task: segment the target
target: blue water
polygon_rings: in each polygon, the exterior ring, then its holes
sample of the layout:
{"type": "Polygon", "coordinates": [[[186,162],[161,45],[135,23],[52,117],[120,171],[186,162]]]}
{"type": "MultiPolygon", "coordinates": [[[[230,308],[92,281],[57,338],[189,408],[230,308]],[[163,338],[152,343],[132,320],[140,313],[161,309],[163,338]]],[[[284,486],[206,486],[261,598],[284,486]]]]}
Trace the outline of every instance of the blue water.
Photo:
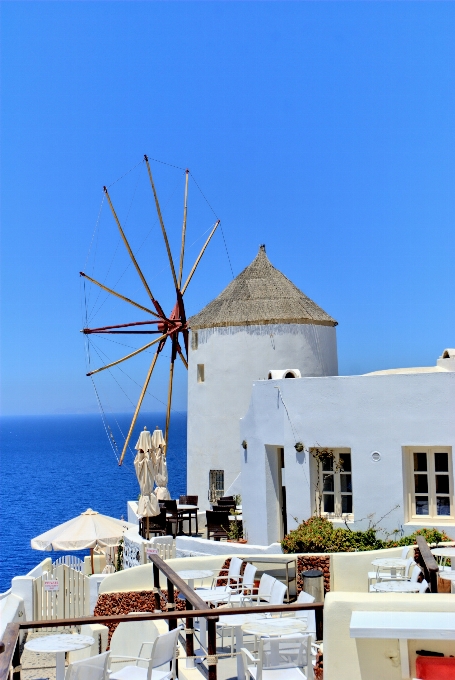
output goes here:
{"type": "MultiPolygon", "coordinates": [[[[133,465],[133,454],[128,451],[123,465],[119,467],[99,414],[98,415],[48,416],[0,417],[1,473],[0,521],[1,533],[0,574],[0,592],[8,590],[12,576],[25,574],[47,556],[58,557],[65,553],[40,552],[30,549],[30,539],[74,517],[90,507],[98,512],[118,518],[127,518],[127,501],[138,499],[139,489],[133,465]]],[[[186,492],[186,414],[173,414],[170,431],[168,456],[169,488],[172,499],[186,492]]],[[[140,430],[146,424],[151,431],[157,425],[164,429],[165,414],[141,414],[131,441],[134,447],[140,430]]],[[[108,418],[119,450],[123,441],[118,428],[127,433],[131,418],[128,413],[108,418]]],[[[74,553],[81,557],[88,552],[74,553]]]]}

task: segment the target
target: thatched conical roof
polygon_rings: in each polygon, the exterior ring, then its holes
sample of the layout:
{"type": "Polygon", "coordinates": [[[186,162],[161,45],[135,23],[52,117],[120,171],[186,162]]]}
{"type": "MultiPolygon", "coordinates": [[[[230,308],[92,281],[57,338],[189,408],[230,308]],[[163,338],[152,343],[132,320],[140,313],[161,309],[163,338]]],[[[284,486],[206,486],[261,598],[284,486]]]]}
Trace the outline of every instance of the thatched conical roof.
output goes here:
{"type": "Polygon", "coordinates": [[[258,254],[251,264],[242,271],[225,289],[221,294],[198,313],[189,319],[189,327],[194,330],[205,328],[252,325],[279,324],[311,324],[335,326],[337,322],[301,291],[286,277],[271,264],[265,252],[265,246],[261,246],[258,254]]]}

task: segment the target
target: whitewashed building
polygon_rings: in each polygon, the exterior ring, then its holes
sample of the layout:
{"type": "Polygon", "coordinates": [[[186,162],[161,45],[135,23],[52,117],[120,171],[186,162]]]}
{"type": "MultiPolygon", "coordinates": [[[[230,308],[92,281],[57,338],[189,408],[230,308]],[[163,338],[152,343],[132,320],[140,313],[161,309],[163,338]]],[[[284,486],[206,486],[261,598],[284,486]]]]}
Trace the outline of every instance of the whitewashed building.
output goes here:
{"type": "Polygon", "coordinates": [[[293,375],[312,376],[337,376],[336,321],[310,299],[270,263],[262,245],[256,258],[219,296],[189,320],[191,331],[188,380],[188,464],[187,493],[198,495],[200,508],[209,507],[209,494],[241,493],[239,445],[241,441],[239,425],[240,419],[247,411],[253,382],[267,377],[270,369],[296,369],[293,375]]]}
{"type": "Polygon", "coordinates": [[[354,376],[307,377],[291,380],[262,380],[254,382],[248,411],[241,421],[238,454],[241,464],[243,519],[250,543],[268,545],[282,538],[285,533],[316,512],[327,516],[337,525],[357,529],[366,529],[371,521],[376,522],[388,532],[399,531],[398,535],[409,534],[422,527],[436,527],[455,537],[454,461],[455,431],[455,350],[445,350],[434,367],[396,369],[354,376]],[[239,445],[243,439],[247,444],[246,450],[239,445]]]}

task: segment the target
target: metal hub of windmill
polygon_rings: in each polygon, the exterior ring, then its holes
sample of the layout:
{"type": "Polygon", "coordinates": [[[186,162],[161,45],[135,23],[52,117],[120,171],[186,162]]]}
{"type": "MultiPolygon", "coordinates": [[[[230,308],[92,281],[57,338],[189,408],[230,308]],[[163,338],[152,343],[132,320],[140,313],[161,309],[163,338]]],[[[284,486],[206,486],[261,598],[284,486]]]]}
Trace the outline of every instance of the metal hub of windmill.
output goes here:
{"type": "Polygon", "coordinates": [[[106,187],[104,187],[105,194],[119,231],[133,264],[152,303],[154,310],[145,307],[111,289],[83,272],[79,274],[107,292],[144,311],[152,316],[152,320],[94,328],[85,328],[80,331],[86,335],[95,334],[159,334],[158,338],[120,359],[88,373],[87,376],[91,376],[123,362],[157,344],[157,346],[142,389],[123,448],[118,465],[122,464],[139,412],[158,358],[168,340],[171,342],[171,353],[165,431],[166,449],[168,440],[171,411],[173,380],[175,362],[178,356],[188,369],[188,330],[183,297],[206,249],[220,222],[216,221],[186,280],[182,286],[187,216],[188,180],[190,171],[186,170],[185,181],[184,207],[179,269],[177,275],[148,158],[145,154],[144,159],[146,164],[158,216],[168,256],[176,292],[176,303],[168,318],[158,301],[154,296],[128,242],[117,215],[106,187]],[[156,327],[143,330],[137,327],[150,326],[156,327]],[[181,334],[183,341],[183,351],[179,339],[181,334]]]}

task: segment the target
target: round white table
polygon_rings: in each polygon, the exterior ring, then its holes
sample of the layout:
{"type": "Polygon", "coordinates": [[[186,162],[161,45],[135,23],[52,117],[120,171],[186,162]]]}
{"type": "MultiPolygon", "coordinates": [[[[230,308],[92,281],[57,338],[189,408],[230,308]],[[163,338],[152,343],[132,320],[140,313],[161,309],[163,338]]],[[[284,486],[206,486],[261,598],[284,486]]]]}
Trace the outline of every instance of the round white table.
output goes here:
{"type": "Polygon", "coordinates": [[[451,558],[451,569],[455,571],[455,547],[444,547],[442,548],[437,548],[431,549],[431,553],[436,557],[443,558],[451,558]]]}
{"type": "Polygon", "coordinates": [[[242,631],[246,633],[255,635],[258,637],[264,636],[271,637],[285,635],[289,635],[306,632],[307,628],[307,621],[296,618],[265,618],[261,620],[244,623],[241,627],[242,631]]]}
{"type": "Polygon", "coordinates": [[[390,570],[390,576],[395,579],[397,570],[403,571],[406,568],[407,560],[400,558],[377,558],[370,563],[377,568],[377,577],[379,577],[379,572],[381,568],[390,570]]]}
{"type": "MultiPolygon", "coordinates": [[[[240,652],[240,650],[243,646],[243,635],[242,626],[250,621],[261,619],[264,619],[264,614],[258,614],[253,613],[249,614],[244,614],[229,616],[219,616],[219,625],[226,628],[233,628],[235,635],[235,646],[236,652],[240,652]]],[[[245,671],[241,654],[237,654],[237,679],[242,680],[245,678],[245,671]]]]}
{"type": "Polygon", "coordinates": [[[64,680],[65,672],[65,652],[80,650],[93,645],[95,641],[93,637],[84,635],[70,634],[57,634],[33,639],[25,644],[25,648],[29,651],[40,653],[54,653],[56,656],[56,680],[64,680]]]}
{"type": "Polygon", "coordinates": [[[419,583],[412,583],[408,581],[400,580],[394,580],[392,581],[385,581],[374,584],[373,585],[374,590],[381,592],[399,592],[403,593],[405,592],[414,593],[419,591],[419,583]]]}
{"type": "Polygon", "coordinates": [[[183,580],[188,582],[189,587],[194,588],[194,582],[195,580],[208,578],[213,576],[214,572],[211,570],[183,570],[177,572],[178,576],[183,580]]]}

